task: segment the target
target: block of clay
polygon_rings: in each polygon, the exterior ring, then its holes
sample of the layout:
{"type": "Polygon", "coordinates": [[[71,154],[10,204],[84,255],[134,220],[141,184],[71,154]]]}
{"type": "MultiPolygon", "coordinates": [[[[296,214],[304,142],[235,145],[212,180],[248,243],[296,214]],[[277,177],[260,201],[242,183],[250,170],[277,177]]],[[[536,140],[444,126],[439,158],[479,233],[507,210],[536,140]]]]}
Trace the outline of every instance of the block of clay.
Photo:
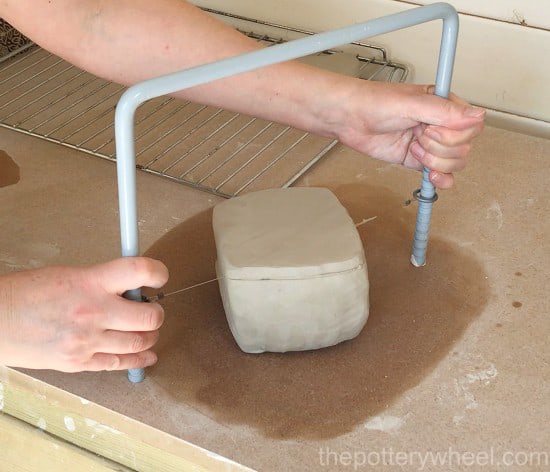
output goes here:
{"type": "Polygon", "coordinates": [[[230,329],[239,347],[249,353],[294,351],[315,349],[330,346],[357,336],[367,320],[369,309],[367,267],[362,243],[352,219],[333,193],[323,188],[292,188],[267,190],[251,193],[225,201],[214,208],[213,223],[217,254],[216,268],[224,307],[230,329]]]}

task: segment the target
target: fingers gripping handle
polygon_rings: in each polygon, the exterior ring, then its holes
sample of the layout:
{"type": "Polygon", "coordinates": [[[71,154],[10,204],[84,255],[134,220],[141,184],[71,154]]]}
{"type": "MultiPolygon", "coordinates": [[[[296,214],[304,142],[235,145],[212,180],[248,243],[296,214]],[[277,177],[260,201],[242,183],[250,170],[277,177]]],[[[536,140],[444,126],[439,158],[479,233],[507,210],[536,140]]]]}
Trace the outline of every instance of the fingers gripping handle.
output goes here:
{"type": "MultiPolygon", "coordinates": [[[[117,104],[115,116],[115,133],[122,256],[139,256],[136,190],[136,178],[133,123],[136,109],[143,103],[151,99],[224,78],[312,54],[371,37],[438,19],[443,19],[444,28],[436,92],[447,97],[454,55],[450,56],[456,42],[456,12],[453,7],[445,3],[435,3],[430,5],[412,9],[384,17],[287,42],[234,57],[176,72],[141,82],[129,88],[123,95],[117,104]],[[447,83],[447,92],[442,88],[447,83]]],[[[130,371],[129,379],[143,379],[143,375],[130,371]]]]}
{"type": "MultiPolygon", "coordinates": [[[[425,265],[429,234],[429,230],[431,219],[432,205],[437,199],[437,194],[433,185],[429,179],[430,169],[424,168],[422,174],[421,188],[413,194],[418,202],[418,206],[416,222],[411,258],[411,263],[416,267],[420,267],[425,265]]],[[[443,29],[435,87],[435,94],[444,98],[448,98],[450,90],[458,33],[458,16],[454,9],[443,20],[443,29]]]]}

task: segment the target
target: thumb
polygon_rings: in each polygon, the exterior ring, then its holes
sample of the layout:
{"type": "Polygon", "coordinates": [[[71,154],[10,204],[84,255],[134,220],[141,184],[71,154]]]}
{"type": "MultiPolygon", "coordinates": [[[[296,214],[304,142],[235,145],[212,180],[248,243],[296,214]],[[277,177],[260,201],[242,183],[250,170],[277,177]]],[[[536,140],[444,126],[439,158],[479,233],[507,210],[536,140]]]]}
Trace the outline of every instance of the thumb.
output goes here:
{"type": "Polygon", "coordinates": [[[95,281],[109,293],[115,293],[120,295],[128,290],[139,288],[144,286],[148,287],[159,288],[163,286],[168,280],[168,270],[162,262],[150,258],[142,257],[123,257],[106,263],[93,266],[88,268],[89,274],[95,281]]]}
{"type": "Polygon", "coordinates": [[[424,94],[415,97],[410,109],[410,117],[420,123],[431,125],[441,126],[457,130],[462,130],[476,125],[484,120],[486,112],[483,108],[472,106],[452,93],[448,99],[433,95],[433,87],[427,87],[424,94]]]}

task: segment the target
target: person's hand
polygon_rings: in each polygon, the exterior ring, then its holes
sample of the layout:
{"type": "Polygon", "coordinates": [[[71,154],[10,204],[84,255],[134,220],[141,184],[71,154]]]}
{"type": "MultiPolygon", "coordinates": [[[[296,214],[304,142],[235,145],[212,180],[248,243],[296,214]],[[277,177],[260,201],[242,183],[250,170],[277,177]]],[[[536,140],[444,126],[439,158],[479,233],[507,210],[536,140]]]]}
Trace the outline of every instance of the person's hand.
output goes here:
{"type": "Polygon", "coordinates": [[[470,105],[452,93],[448,100],[433,95],[433,86],[426,86],[363,81],[362,85],[350,86],[348,81],[349,95],[340,101],[340,106],[333,115],[332,124],[336,137],[343,143],[358,151],[388,162],[400,164],[413,169],[420,169],[425,166],[430,169],[430,180],[437,188],[450,188],[454,181],[453,173],[462,170],[466,165],[472,141],[482,130],[484,125],[485,110],[470,105]]]}
{"type": "Polygon", "coordinates": [[[84,268],[62,267],[49,267],[0,276],[0,365],[40,369],[52,369],[66,372],[112,370],[146,367],[156,363],[157,357],[150,349],[158,340],[158,330],[163,322],[164,315],[162,307],[155,303],[143,303],[127,300],[121,296],[127,290],[145,286],[159,288],[165,284],[168,278],[168,270],[162,263],[151,259],[138,257],[126,257],[102,264],[84,268]]]}

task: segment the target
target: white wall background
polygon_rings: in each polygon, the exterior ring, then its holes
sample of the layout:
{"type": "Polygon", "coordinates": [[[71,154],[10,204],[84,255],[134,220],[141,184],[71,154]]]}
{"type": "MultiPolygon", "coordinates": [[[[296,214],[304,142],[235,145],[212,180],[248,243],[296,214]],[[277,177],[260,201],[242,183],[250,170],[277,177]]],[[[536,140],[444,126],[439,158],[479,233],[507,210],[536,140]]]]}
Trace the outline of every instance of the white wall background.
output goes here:
{"type": "MultiPolygon", "coordinates": [[[[546,0],[451,0],[450,3],[460,12],[495,19],[502,21],[546,29],[550,29],[550,3],[546,0]]],[[[424,4],[436,3],[433,1],[415,0],[407,3],[424,4]]]]}
{"type": "MultiPolygon", "coordinates": [[[[550,136],[550,0],[449,0],[460,13],[460,34],[452,90],[470,101],[496,111],[493,115],[513,124],[518,128],[525,127],[538,134],[550,136]]],[[[320,31],[374,18],[435,2],[430,1],[368,0],[194,0],[198,5],[312,30],[320,31]]],[[[441,28],[439,22],[432,23],[377,37],[368,41],[387,48],[392,59],[409,64],[412,72],[409,80],[418,83],[433,83],[434,79],[441,28]]]]}

